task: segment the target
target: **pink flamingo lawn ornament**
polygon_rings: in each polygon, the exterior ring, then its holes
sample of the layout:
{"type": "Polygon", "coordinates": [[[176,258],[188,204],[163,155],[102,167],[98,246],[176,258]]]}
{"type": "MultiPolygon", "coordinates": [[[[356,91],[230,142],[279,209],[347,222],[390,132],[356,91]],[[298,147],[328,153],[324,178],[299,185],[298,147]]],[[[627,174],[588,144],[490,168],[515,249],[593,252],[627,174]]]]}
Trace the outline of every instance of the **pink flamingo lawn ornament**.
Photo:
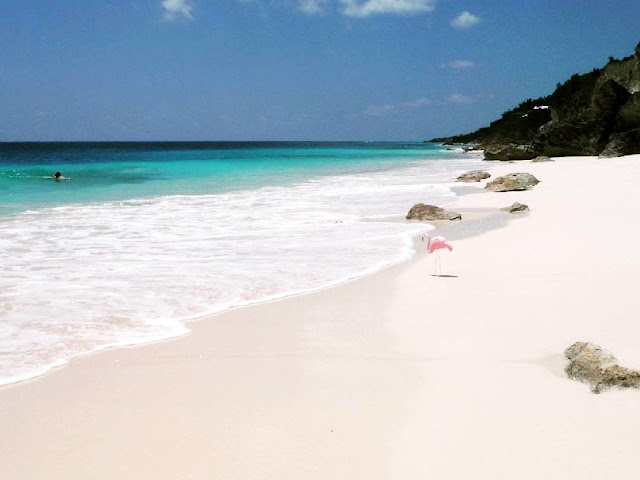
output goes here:
{"type": "Polygon", "coordinates": [[[441,265],[439,253],[439,250],[447,248],[450,252],[454,248],[448,243],[444,237],[440,236],[436,236],[432,237],[428,234],[424,234],[421,239],[423,242],[426,236],[427,240],[427,252],[430,254],[436,252],[436,257],[434,265],[434,276],[436,273],[436,269],[438,269],[441,275],[441,265]]]}

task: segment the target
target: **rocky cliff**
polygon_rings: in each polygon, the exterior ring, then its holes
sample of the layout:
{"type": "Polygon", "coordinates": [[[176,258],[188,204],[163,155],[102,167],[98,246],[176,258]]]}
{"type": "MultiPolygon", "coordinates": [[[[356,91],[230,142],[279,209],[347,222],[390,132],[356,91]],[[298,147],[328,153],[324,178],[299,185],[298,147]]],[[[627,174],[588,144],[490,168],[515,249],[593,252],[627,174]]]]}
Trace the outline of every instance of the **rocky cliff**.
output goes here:
{"type": "Polygon", "coordinates": [[[430,140],[436,142],[448,142],[479,143],[485,150],[485,158],[503,160],[530,158],[540,155],[555,156],[578,155],[599,155],[605,157],[640,153],[640,42],[634,54],[620,60],[611,58],[605,67],[580,75],[576,74],[562,84],[558,84],[556,90],[549,96],[524,101],[515,108],[504,113],[501,118],[472,133],[430,140]]]}

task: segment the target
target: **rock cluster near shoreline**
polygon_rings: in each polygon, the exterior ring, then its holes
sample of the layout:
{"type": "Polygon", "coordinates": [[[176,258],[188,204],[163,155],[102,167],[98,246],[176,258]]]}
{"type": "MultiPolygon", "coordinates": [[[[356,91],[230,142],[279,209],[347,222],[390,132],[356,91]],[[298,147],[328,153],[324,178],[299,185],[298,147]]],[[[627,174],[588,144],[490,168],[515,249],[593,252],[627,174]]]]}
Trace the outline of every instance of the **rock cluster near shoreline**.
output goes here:
{"type": "Polygon", "coordinates": [[[409,220],[432,221],[439,220],[460,220],[463,216],[459,213],[448,210],[432,205],[428,205],[421,203],[419,203],[412,206],[405,218],[409,220]]]}
{"type": "Polygon", "coordinates": [[[517,191],[527,190],[532,188],[539,183],[539,179],[528,173],[515,173],[503,176],[497,178],[491,182],[487,183],[485,189],[496,192],[517,191]]]}
{"type": "Polygon", "coordinates": [[[558,84],[556,90],[550,95],[533,100],[529,98],[515,108],[504,113],[501,118],[493,122],[488,126],[468,134],[432,140],[454,142],[479,143],[485,151],[485,160],[500,160],[504,161],[532,159],[540,155],[548,156],[597,155],[604,158],[640,153],[640,42],[632,55],[620,60],[611,57],[605,66],[582,75],[576,74],[562,84],[558,84]]]}
{"type": "Polygon", "coordinates": [[[604,350],[600,346],[586,342],[576,342],[565,350],[564,355],[569,361],[565,368],[565,372],[571,379],[583,382],[588,385],[592,392],[598,394],[612,387],[627,388],[640,388],[640,371],[631,369],[618,365],[615,357],[610,353],[604,350]]]}

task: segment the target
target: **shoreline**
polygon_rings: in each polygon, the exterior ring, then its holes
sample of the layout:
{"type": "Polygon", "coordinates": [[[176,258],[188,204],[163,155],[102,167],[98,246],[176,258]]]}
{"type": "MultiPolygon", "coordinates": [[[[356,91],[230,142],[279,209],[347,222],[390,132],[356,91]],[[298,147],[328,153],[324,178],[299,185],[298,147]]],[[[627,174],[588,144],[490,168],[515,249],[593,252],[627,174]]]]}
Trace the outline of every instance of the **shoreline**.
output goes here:
{"type": "MultiPolygon", "coordinates": [[[[132,348],[180,339],[191,333],[190,325],[235,310],[283,300],[301,295],[305,295],[332,288],[378,273],[387,269],[411,260],[418,252],[420,234],[410,236],[411,252],[407,252],[403,258],[379,263],[363,271],[314,287],[292,292],[286,292],[264,299],[253,300],[246,303],[224,307],[220,310],[205,311],[191,316],[172,319],[179,326],[180,332],[158,338],[141,341],[125,342],[100,347],[59,361],[52,365],[43,368],[39,373],[23,375],[16,379],[0,384],[0,391],[11,386],[37,380],[68,365],[72,362],[101,352],[124,348],[132,348]]],[[[424,224],[424,231],[436,231],[444,225],[436,226],[439,222],[407,222],[402,214],[391,217],[387,216],[383,222],[420,224],[424,224]]],[[[476,190],[476,187],[465,184],[451,186],[451,191],[456,195],[455,200],[447,204],[448,206],[455,205],[461,197],[476,190]]],[[[365,219],[364,221],[375,222],[382,221],[378,219],[365,219]]],[[[133,202],[145,199],[132,199],[133,202]]],[[[68,206],[61,206],[56,208],[65,208],[68,206]]],[[[492,212],[486,212],[487,216],[492,212]]]]}
{"type": "Polygon", "coordinates": [[[190,323],[191,334],[150,344],[104,350],[74,360],[46,375],[0,388],[0,411],[9,420],[0,427],[0,458],[10,478],[201,478],[544,478],[564,478],[569,474],[629,478],[640,471],[630,432],[639,426],[636,391],[612,391],[595,397],[586,386],[563,377],[561,351],[576,340],[595,341],[616,354],[626,366],[640,365],[640,328],[632,317],[640,302],[632,293],[640,261],[633,253],[636,228],[628,219],[638,194],[631,188],[640,171],[640,155],[619,159],[569,158],[547,163],[486,164],[493,177],[511,171],[529,171],[543,182],[527,192],[470,194],[462,196],[452,209],[473,211],[497,209],[517,201],[529,204],[532,212],[518,218],[501,213],[492,220],[480,217],[467,236],[440,229],[455,244],[452,253],[444,252],[446,271],[456,278],[432,277],[430,260],[421,248],[408,260],[337,286],[224,312],[190,323]],[[594,249],[584,241],[591,229],[603,230],[616,240],[616,249],[594,249]],[[481,229],[499,218],[507,220],[509,228],[481,229]],[[585,443],[594,428],[605,442],[585,443]],[[603,200],[593,199],[591,186],[598,185],[603,200]],[[468,461],[457,462],[462,451],[468,461]],[[545,241],[552,232],[555,244],[545,241]]]}
{"type": "MultiPolygon", "coordinates": [[[[132,348],[178,340],[191,334],[192,330],[189,326],[198,322],[211,320],[218,316],[240,309],[248,308],[285,300],[339,287],[382,272],[414,260],[417,256],[425,254],[420,247],[425,247],[420,240],[421,235],[412,236],[413,251],[409,257],[389,263],[371,270],[325,285],[297,292],[284,294],[276,297],[240,305],[231,306],[221,311],[198,314],[196,316],[177,320],[187,331],[179,334],[138,343],[110,345],[63,360],[40,373],[0,385],[0,394],[5,389],[22,384],[26,382],[37,381],[41,378],[66,366],[71,363],[92,355],[117,349],[126,348],[132,348]]],[[[509,220],[507,214],[481,208],[481,213],[475,212],[474,218],[457,222],[435,221],[431,223],[425,222],[415,222],[434,227],[429,232],[436,234],[447,232],[453,233],[452,239],[468,238],[492,229],[505,227],[509,220]]],[[[399,217],[398,221],[404,220],[399,217]]]]}
{"type": "MultiPolygon", "coordinates": [[[[334,283],[298,292],[245,304],[232,306],[220,311],[200,314],[196,316],[177,320],[189,331],[169,337],[146,341],[142,343],[120,344],[108,346],[72,357],[48,368],[41,373],[4,384],[0,384],[0,393],[5,389],[28,382],[37,381],[41,378],[66,366],[71,363],[92,355],[119,349],[133,348],[178,340],[191,334],[192,330],[189,326],[198,322],[212,320],[219,316],[241,309],[255,307],[336,288],[385,271],[416,259],[416,257],[426,255],[423,250],[424,245],[420,239],[421,235],[417,235],[412,238],[413,248],[413,253],[407,258],[396,261],[355,276],[339,280],[334,283]]],[[[423,222],[425,227],[432,225],[433,229],[428,231],[438,235],[445,233],[453,240],[472,237],[493,229],[505,227],[511,219],[508,214],[488,209],[480,209],[480,212],[472,212],[473,218],[459,222],[435,221],[431,223],[423,222]]],[[[464,212],[467,216],[470,212],[464,212]]]]}
{"type": "MultiPolygon", "coordinates": [[[[78,241],[79,248],[64,246],[40,276],[44,279],[63,278],[62,282],[46,281],[39,287],[49,295],[39,303],[33,302],[28,290],[37,291],[36,274],[28,275],[15,288],[19,295],[13,305],[29,305],[25,311],[15,307],[7,313],[8,325],[20,324],[23,318],[42,319],[42,328],[29,329],[28,325],[12,345],[11,337],[5,337],[4,351],[14,353],[14,344],[18,345],[16,355],[3,357],[2,386],[40,377],[53,369],[66,365],[70,359],[83,357],[99,351],[178,338],[187,333],[186,323],[233,308],[275,300],[332,286],[369,274],[410,257],[413,232],[429,227],[404,224],[401,214],[388,226],[384,223],[389,212],[395,212],[426,183],[442,181],[424,172],[430,162],[410,173],[417,166],[401,161],[398,175],[407,179],[409,192],[399,196],[400,201],[393,201],[393,196],[376,206],[362,201],[340,207],[340,195],[332,202],[320,201],[312,195],[301,211],[318,202],[322,208],[308,216],[309,221],[299,227],[295,217],[292,223],[293,238],[286,236],[279,243],[269,236],[274,222],[293,208],[275,209],[273,215],[257,226],[267,231],[267,241],[257,234],[253,224],[244,226],[244,221],[222,223],[231,227],[211,230],[210,222],[194,222],[202,227],[200,231],[188,231],[174,222],[164,237],[175,236],[177,246],[190,234],[194,239],[194,254],[183,248],[164,245],[149,232],[149,241],[132,240],[108,258],[113,294],[102,290],[105,281],[99,245],[91,253],[92,266],[85,265],[85,257],[74,252],[85,252],[86,242],[78,241]],[[210,242],[202,241],[208,234],[237,245],[212,255],[210,242]],[[159,262],[147,262],[136,275],[137,265],[152,251],[159,256],[159,262]],[[327,235],[328,241],[307,242],[304,236],[313,237],[314,232],[327,235]],[[374,215],[359,222],[348,222],[353,212],[374,215]],[[353,225],[334,228],[325,220],[327,216],[353,225]],[[358,245],[363,232],[374,234],[369,245],[358,245]],[[73,285],[80,285],[90,294],[73,296],[73,285]],[[344,248],[355,247],[356,255],[339,258],[344,248]],[[325,260],[335,254],[338,261],[335,266],[325,260]],[[153,292],[137,287],[141,285],[153,285],[153,292]],[[326,211],[326,204],[335,203],[339,207],[326,211]],[[44,346],[38,350],[31,347],[40,340],[44,346]],[[73,333],[66,341],[64,328],[73,333]],[[133,277],[128,289],[121,288],[133,277]],[[125,273],[133,263],[132,275],[125,273]],[[52,311],[67,313],[51,315],[52,311]]],[[[26,254],[7,258],[7,265],[28,268],[32,258],[41,250],[44,256],[51,246],[35,242],[26,254]]],[[[28,229],[16,222],[10,223],[9,240],[29,246],[28,229]]],[[[435,185],[434,190],[421,188],[435,203],[446,202],[445,196],[453,196],[448,186],[435,185]]],[[[394,186],[397,167],[387,179],[374,176],[375,185],[394,186]]],[[[125,208],[107,223],[117,226],[122,222],[129,229],[125,208]]],[[[32,227],[46,229],[63,221],[42,215],[45,221],[32,227]]],[[[217,218],[210,208],[206,213],[184,204],[200,219],[217,218]]],[[[86,218],[82,225],[67,227],[68,235],[90,230],[86,218]]],[[[131,217],[151,221],[157,220],[154,213],[133,211],[131,217]]],[[[103,235],[101,226],[92,225],[106,238],[119,235],[116,227],[103,235]]],[[[475,156],[462,161],[463,168],[479,161],[475,156]]],[[[235,208],[229,208],[230,215],[220,217],[233,219],[235,208]]],[[[461,168],[455,156],[451,169],[461,168]]],[[[65,238],[65,232],[56,232],[53,238],[65,238]]],[[[64,207],[76,211],[76,204],[64,207]]],[[[76,223],[83,213],[75,213],[76,223]]],[[[366,192],[355,199],[367,198],[366,192]]]]}

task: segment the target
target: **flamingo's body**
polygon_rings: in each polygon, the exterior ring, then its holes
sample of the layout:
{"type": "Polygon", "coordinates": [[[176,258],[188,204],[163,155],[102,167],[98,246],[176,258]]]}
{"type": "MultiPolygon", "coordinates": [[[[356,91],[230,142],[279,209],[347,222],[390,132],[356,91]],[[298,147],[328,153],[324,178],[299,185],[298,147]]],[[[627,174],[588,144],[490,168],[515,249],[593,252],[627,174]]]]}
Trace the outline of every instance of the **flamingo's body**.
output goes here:
{"type": "Polygon", "coordinates": [[[432,253],[437,250],[445,248],[452,252],[453,247],[448,243],[444,237],[440,236],[436,236],[432,238],[429,234],[425,234],[421,237],[423,242],[426,236],[427,240],[427,249],[428,253],[432,253]]]}
{"type": "Polygon", "coordinates": [[[429,254],[431,254],[438,251],[435,257],[434,270],[434,276],[437,270],[441,276],[441,271],[442,269],[440,259],[439,250],[445,248],[452,252],[453,247],[448,243],[444,237],[440,236],[435,236],[432,238],[429,234],[425,234],[421,237],[423,242],[426,236],[427,240],[427,250],[429,254]]]}

